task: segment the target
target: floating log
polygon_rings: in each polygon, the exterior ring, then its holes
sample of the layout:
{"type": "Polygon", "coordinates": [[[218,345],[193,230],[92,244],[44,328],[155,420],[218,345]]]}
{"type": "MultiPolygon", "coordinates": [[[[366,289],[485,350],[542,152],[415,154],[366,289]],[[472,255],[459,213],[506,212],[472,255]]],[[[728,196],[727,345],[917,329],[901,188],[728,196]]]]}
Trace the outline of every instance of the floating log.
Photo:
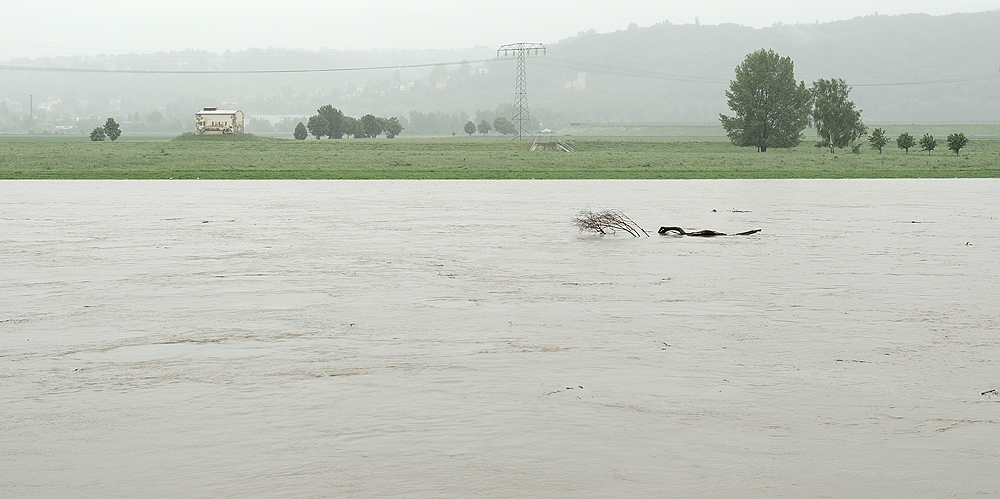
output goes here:
{"type": "Polygon", "coordinates": [[[688,232],[680,227],[675,227],[661,226],[657,233],[663,235],[673,234],[685,236],[706,237],[725,236],[729,235],[738,236],[755,234],[761,231],[761,229],[756,229],[733,234],[728,234],[712,230],[703,230],[688,232]]]}

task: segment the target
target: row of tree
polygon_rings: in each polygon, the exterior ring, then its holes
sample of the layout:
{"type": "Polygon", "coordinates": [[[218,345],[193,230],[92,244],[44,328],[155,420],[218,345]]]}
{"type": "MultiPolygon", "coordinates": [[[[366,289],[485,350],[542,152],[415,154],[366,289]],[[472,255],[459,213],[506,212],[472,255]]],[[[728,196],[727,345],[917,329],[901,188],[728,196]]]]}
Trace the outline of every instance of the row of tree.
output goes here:
{"type": "MultiPolygon", "coordinates": [[[[737,115],[732,117],[720,114],[720,119],[732,143],[744,147],[757,147],[758,151],[765,152],[768,147],[790,148],[800,144],[803,130],[810,124],[814,126],[820,139],[816,147],[829,147],[831,153],[867,135],[867,129],[861,119],[861,112],[849,98],[850,88],[841,78],[819,79],[808,89],[803,82],[795,83],[793,63],[789,57],[781,57],[772,50],[761,49],[746,56],[744,62],[736,68],[736,79],[731,81],[730,90],[726,91],[729,107],[737,115]]],[[[880,152],[889,141],[882,129],[876,128],[869,137],[870,146],[880,152]]],[[[948,147],[958,154],[969,141],[961,132],[948,135],[948,147]]],[[[905,131],[896,140],[897,147],[908,152],[918,141],[905,131]]],[[[919,143],[921,148],[929,153],[937,146],[937,139],[926,133],[919,143]]],[[[861,145],[855,145],[854,152],[858,151],[861,145]]]]}
{"type": "Polygon", "coordinates": [[[463,128],[464,132],[471,136],[477,132],[484,135],[488,134],[491,130],[495,130],[502,135],[514,134],[516,131],[512,123],[506,118],[498,115],[491,124],[487,119],[483,119],[476,123],[471,120],[467,121],[463,128]]]}
{"type": "MultiPolygon", "coordinates": [[[[819,140],[816,147],[829,147],[831,154],[838,148],[842,148],[867,135],[867,127],[862,123],[861,112],[849,98],[850,88],[843,79],[836,78],[816,80],[810,89],[802,82],[795,82],[792,60],[788,57],[781,57],[772,50],[761,49],[746,56],[744,62],[736,68],[736,79],[731,81],[730,90],[726,91],[729,107],[737,115],[732,117],[720,114],[720,119],[732,143],[744,147],[757,147],[758,151],[765,152],[768,147],[788,148],[797,146],[801,142],[803,129],[810,125],[815,126],[819,140]]],[[[881,150],[888,142],[883,130],[876,128],[868,139],[872,148],[881,150]]],[[[969,142],[964,134],[958,133],[948,136],[949,148],[957,153],[969,142]]],[[[917,143],[907,132],[896,138],[897,147],[907,151],[917,143]]],[[[938,142],[928,133],[919,142],[923,150],[931,152],[938,142]]]]}
{"type": "MultiPolygon", "coordinates": [[[[368,114],[358,118],[347,116],[340,110],[328,104],[317,109],[317,114],[309,117],[306,123],[298,123],[293,134],[296,139],[304,141],[310,134],[318,139],[325,137],[339,139],[347,136],[357,138],[373,138],[383,134],[388,138],[393,138],[401,133],[404,127],[398,117],[383,118],[368,114]]],[[[496,116],[490,121],[484,117],[477,123],[464,114],[452,116],[441,114],[422,115],[414,111],[411,115],[411,119],[418,128],[421,122],[435,120],[453,121],[458,118],[465,122],[463,129],[470,136],[475,133],[488,134],[494,130],[502,135],[516,134],[515,126],[506,117],[496,116]]]]}
{"type": "Polygon", "coordinates": [[[103,127],[95,127],[90,134],[91,141],[103,141],[107,138],[114,141],[121,136],[122,132],[118,123],[113,118],[109,117],[103,127]]]}
{"type": "MultiPolygon", "coordinates": [[[[960,150],[968,144],[969,139],[965,137],[964,133],[953,133],[948,135],[947,140],[948,148],[956,153],[956,155],[960,154],[960,150]]],[[[875,128],[869,137],[869,142],[872,149],[877,149],[881,155],[882,148],[890,141],[881,128],[875,128]]],[[[897,137],[896,142],[897,147],[904,150],[908,155],[908,150],[914,147],[918,143],[914,137],[906,132],[904,132],[897,137]]],[[[937,140],[930,133],[926,133],[919,141],[922,150],[930,153],[937,145],[937,140]]]]}
{"type": "Polygon", "coordinates": [[[808,89],[803,82],[796,83],[794,76],[794,65],[790,57],[782,57],[772,50],[761,49],[746,56],[745,60],[735,70],[736,76],[726,93],[729,107],[736,115],[731,117],[720,113],[720,119],[732,143],[742,147],[756,147],[759,152],[765,152],[769,147],[788,148],[798,146],[802,139],[802,131],[811,124],[815,126],[820,140],[817,147],[842,148],[866,134],[866,128],[861,121],[861,113],[848,98],[850,89],[842,79],[819,79],[808,89]]]}
{"type": "MultiPolygon", "coordinates": [[[[490,133],[495,130],[503,135],[516,133],[509,119],[513,114],[513,105],[505,102],[500,104],[494,109],[478,109],[473,116],[465,112],[451,113],[436,112],[424,113],[413,110],[409,111],[408,132],[420,135],[454,135],[465,130],[466,124],[471,121],[476,129],[473,133],[479,132],[484,120],[491,126],[488,130],[484,125],[485,133],[490,133]],[[497,121],[501,117],[505,119],[497,121]]],[[[525,122],[533,124],[545,123],[550,128],[556,129],[568,126],[570,122],[569,118],[564,114],[541,108],[533,108],[525,122]]]]}
{"type": "Polygon", "coordinates": [[[307,125],[299,122],[292,135],[298,140],[304,140],[311,134],[318,140],[324,136],[334,139],[340,139],[347,135],[356,138],[373,138],[383,134],[388,138],[393,138],[402,132],[403,127],[397,116],[389,118],[377,117],[371,114],[364,115],[360,119],[345,115],[342,111],[328,104],[319,108],[316,115],[309,117],[307,125]]]}

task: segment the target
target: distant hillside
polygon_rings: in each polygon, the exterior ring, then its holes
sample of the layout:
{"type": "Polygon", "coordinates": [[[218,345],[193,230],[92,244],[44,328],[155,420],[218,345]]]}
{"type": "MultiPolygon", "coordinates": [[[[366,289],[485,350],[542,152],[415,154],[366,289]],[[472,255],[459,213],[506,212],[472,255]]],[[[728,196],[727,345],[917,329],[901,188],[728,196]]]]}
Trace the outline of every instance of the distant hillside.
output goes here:
{"type": "MultiPolygon", "coordinates": [[[[794,59],[797,79],[810,83],[819,78],[841,77],[855,87],[851,95],[868,123],[1000,123],[1000,10],[970,14],[870,16],[823,24],[778,25],[761,29],[732,25],[709,26],[661,24],[603,34],[589,33],[548,45],[547,55],[528,60],[528,100],[534,124],[558,130],[574,122],[646,122],[712,124],[727,110],[725,94],[734,69],[749,52],[765,47],[794,59]]],[[[266,116],[269,121],[250,121],[249,132],[290,131],[296,122],[327,102],[356,117],[366,113],[404,118],[405,132],[448,133],[469,118],[484,119],[510,112],[515,74],[513,60],[493,61],[495,47],[455,51],[306,52],[272,49],[220,54],[185,52],[88,57],[69,57],[7,61],[4,65],[169,71],[285,70],[387,67],[391,69],[267,74],[115,74],[0,70],[0,133],[31,129],[70,133],[88,130],[114,115],[126,131],[181,132],[193,129],[193,112],[205,106],[237,107],[250,116],[266,116]],[[27,122],[29,94],[34,96],[34,121],[27,122]],[[466,60],[468,64],[429,65],[466,60]]]]}
{"type": "Polygon", "coordinates": [[[991,12],[933,17],[927,15],[871,16],[824,24],[789,25],[758,29],[732,25],[704,26],[667,24],[600,35],[591,35],[553,45],[543,64],[551,68],[542,87],[554,89],[574,75],[569,70],[557,75],[556,67],[587,69],[587,89],[575,93],[563,90],[535,96],[550,107],[576,110],[572,121],[659,121],[682,122],[715,121],[719,112],[728,112],[724,93],[736,67],[748,53],[764,47],[794,59],[796,78],[810,83],[820,78],[840,77],[854,87],[851,97],[864,111],[865,120],[880,123],[1000,121],[1000,51],[991,48],[1000,46],[1000,10],[991,12]],[[629,72],[654,74],[643,78],[624,76],[629,72]],[[951,83],[918,84],[925,81],[962,80],[951,83]]]}

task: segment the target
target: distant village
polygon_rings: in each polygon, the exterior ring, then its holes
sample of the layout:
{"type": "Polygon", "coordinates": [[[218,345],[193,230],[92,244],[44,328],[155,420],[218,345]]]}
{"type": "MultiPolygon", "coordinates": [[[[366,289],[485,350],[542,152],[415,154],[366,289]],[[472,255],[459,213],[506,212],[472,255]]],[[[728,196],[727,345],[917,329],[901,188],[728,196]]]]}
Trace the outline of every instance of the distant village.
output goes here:
{"type": "MultiPolygon", "coordinates": [[[[111,98],[101,104],[59,95],[30,96],[23,103],[10,96],[0,97],[0,134],[85,135],[112,116],[126,132],[145,134],[202,132],[202,122],[214,124],[214,120],[202,120],[202,116],[206,116],[203,102],[196,106],[184,107],[174,104],[145,112],[129,109],[122,98],[111,98]],[[88,115],[83,111],[92,108],[102,109],[106,111],[88,115]]],[[[458,72],[464,76],[483,75],[489,73],[489,66],[462,65],[457,71],[446,72],[433,71],[426,79],[404,78],[397,70],[392,76],[341,85],[333,88],[300,88],[284,87],[279,94],[251,94],[224,97],[214,102],[217,110],[240,110],[243,125],[238,133],[292,133],[298,123],[308,120],[308,114],[254,112],[258,109],[275,109],[275,103],[308,100],[322,100],[338,102],[385,97],[413,92],[417,88],[441,91],[447,90],[458,72]]],[[[444,127],[460,132],[464,123],[475,118],[487,119],[479,111],[475,116],[463,113],[434,116],[441,113],[417,113],[416,126],[436,121],[427,132],[443,132],[444,127]]],[[[581,73],[577,80],[566,82],[566,88],[580,89],[586,86],[585,74],[581,73]]],[[[407,116],[398,115],[404,127],[412,126],[407,116]]],[[[213,125],[204,125],[209,133],[217,133],[213,125]]],[[[486,114],[497,114],[490,109],[486,114]]]]}
{"type": "MultiPolygon", "coordinates": [[[[510,117],[512,110],[509,85],[506,81],[490,109],[416,111],[412,102],[426,102],[421,107],[455,107],[450,95],[466,93],[491,77],[489,64],[472,65],[464,62],[451,68],[436,66],[423,78],[404,76],[397,70],[388,76],[326,87],[284,86],[274,93],[234,93],[231,88],[227,94],[171,102],[156,109],[140,109],[149,99],[125,96],[86,99],[83,92],[61,95],[0,96],[0,134],[71,135],[86,135],[96,127],[102,126],[107,118],[113,118],[126,134],[164,135],[199,132],[199,115],[206,107],[243,112],[242,133],[273,135],[292,134],[298,123],[307,121],[317,107],[329,103],[358,115],[373,113],[386,117],[395,116],[408,134],[450,135],[463,133],[466,123],[493,123],[497,117],[510,117]]],[[[568,117],[538,108],[531,110],[533,122],[544,115],[547,127],[568,126],[568,117]]],[[[575,78],[560,84],[564,92],[575,93],[587,89],[587,74],[580,71],[575,78]]]]}
{"type": "MultiPolygon", "coordinates": [[[[109,111],[90,116],[81,115],[78,109],[91,107],[90,103],[83,101],[69,102],[60,95],[28,96],[27,106],[17,102],[11,97],[0,98],[0,133],[28,133],[44,135],[88,134],[92,128],[101,124],[110,116],[131,133],[168,133],[201,132],[199,122],[207,109],[179,109],[176,105],[146,112],[125,110],[121,99],[110,98],[102,107],[109,111]]],[[[300,99],[304,97],[344,100],[412,91],[417,80],[401,78],[397,73],[392,77],[366,81],[355,84],[346,84],[334,89],[314,89],[290,88],[287,93],[270,95],[254,94],[221,98],[218,109],[253,109],[257,103],[300,99]]],[[[241,110],[241,120],[246,126],[237,133],[272,132],[292,132],[296,124],[307,119],[308,114],[251,114],[244,117],[241,110]]],[[[445,76],[435,81],[435,88],[446,89],[449,77],[445,76]]],[[[206,125],[209,133],[216,133],[212,125],[206,125]]]]}

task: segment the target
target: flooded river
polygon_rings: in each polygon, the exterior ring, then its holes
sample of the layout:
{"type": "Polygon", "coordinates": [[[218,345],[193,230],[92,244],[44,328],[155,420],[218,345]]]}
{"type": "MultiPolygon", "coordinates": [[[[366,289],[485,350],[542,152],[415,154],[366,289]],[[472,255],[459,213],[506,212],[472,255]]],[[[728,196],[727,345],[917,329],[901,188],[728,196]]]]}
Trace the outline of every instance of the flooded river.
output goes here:
{"type": "Polygon", "coordinates": [[[522,497],[965,497],[1000,494],[1000,397],[987,392],[1000,384],[1000,180],[561,181],[0,181],[0,496],[14,498],[212,497],[411,497],[415,498],[522,497]],[[580,234],[570,222],[578,210],[617,208],[654,234],[640,238],[580,234]],[[763,229],[752,236],[705,238],[657,236],[661,224],[729,232],[763,229]]]}

